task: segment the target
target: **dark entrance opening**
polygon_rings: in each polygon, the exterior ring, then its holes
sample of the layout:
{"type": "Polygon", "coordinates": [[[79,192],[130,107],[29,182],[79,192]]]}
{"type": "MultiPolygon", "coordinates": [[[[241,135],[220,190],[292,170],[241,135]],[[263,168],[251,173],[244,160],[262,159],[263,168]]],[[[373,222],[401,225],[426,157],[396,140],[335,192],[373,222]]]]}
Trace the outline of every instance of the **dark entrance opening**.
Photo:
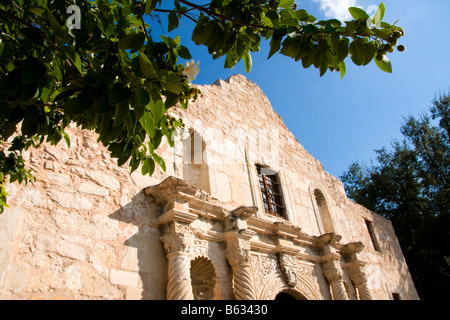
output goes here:
{"type": "Polygon", "coordinates": [[[305,296],[296,290],[290,289],[286,289],[280,292],[279,292],[275,298],[275,300],[282,301],[304,300],[308,300],[305,296]]]}
{"type": "Polygon", "coordinates": [[[289,294],[284,292],[280,292],[275,298],[276,301],[292,301],[297,300],[297,299],[293,297],[293,296],[289,294]]]}

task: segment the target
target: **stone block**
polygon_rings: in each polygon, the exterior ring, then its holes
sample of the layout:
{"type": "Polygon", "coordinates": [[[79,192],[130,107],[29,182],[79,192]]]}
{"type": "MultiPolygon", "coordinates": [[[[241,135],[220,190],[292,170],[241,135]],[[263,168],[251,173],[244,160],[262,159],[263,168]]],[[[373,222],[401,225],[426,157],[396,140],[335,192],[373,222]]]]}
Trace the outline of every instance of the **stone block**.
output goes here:
{"type": "Polygon", "coordinates": [[[91,201],[87,198],[76,194],[66,192],[52,191],[50,194],[50,198],[54,201],[56,202],[63,207],[66,208],[78,210],[88,210],[92,209],[92,205],[91,201]]]}
{"type": "Polygon", "coordinates": [[[124,286],[132,286],[137,287],[139,278],[139,276],[137,272],[133,272],[121,270],[114,269],[110,271],[110,280],[112,284],[114,284],[124,286]]]}
{"type": "Polygon", "coordinates": [[[66,257],[77,260],[85,261],[86,259],[86,253],[84,249],[77,244],[69,241],[63,240],[61,240],[57,242],[56,247],[55,249],[58,254],[64,257],[66,257]]]}
{"type": "Polygon", "coordinates": [[[86,182],[82,182],[77,189],[80,192],[94,195],[105,196],[109,195],[109,191],[106,188],[102,187],[95,183],[88,181],[86,182]]]}

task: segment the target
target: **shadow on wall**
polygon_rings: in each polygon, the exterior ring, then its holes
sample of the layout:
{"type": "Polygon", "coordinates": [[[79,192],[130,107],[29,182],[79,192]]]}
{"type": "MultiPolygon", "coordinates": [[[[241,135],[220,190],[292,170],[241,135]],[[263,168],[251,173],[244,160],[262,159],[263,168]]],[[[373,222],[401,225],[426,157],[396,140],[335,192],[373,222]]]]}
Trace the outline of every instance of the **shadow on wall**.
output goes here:
{"type": "Polygon", "coordinates": [[[127,299],[136,300],[140,299],[145,300],[166,300],[167,274],[167,260],[164,249],[163,244],[160,240],[161,234],[160,230],[157,226],[153,225],[153,221],[160,215],[160,209],[154,204],[149,201],[149,199],[142,190],[127,204],[109,216],[111,218],[128,224],[132,224],[138,227],[138,232],[128,239],[123,242],[124,248],[122,251],[121,264],[121,271],[115,280],[118,285],[127,286],[127,299]],[[140,281],[132,280],[130,279],[140,279],[140,281]]]}
{"type": "Polygon", "coordinates": [[[385,261],[385,268],[393,273],[399,273],[399,277],[400,281],[395,285],[387,283],[388,296],[390,300],[415,299],[415,298],[420,299],[411,277],[407,262],[405,258],[391,221],[374,213],[371,213],[373,231],[369,230],[370,224],[367,225],[367,232],[371,241],[370,245],[373,250],[381,252],[385,261]]]}

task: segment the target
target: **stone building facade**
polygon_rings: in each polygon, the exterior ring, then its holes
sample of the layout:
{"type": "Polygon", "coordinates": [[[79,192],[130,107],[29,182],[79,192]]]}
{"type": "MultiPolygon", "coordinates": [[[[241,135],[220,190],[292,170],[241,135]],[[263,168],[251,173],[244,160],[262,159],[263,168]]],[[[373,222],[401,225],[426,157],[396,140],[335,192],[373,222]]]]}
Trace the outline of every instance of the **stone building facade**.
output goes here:
{"type": "Polygon", "coordinates": [[[419,299],[390,221],[349,200],[340,181],[324,171],[320,163],[305,151],[272,108],[267,98],[257,85],[239,74],[225,81],[219,80],[212,85],[198,86],[203,95],[185,111],[174,107],[173,114],[183,118],[186,127],[176,137],[173,149],[164,141],[158,152],[166,162],[166,173],[157,168],[152,177],[142,176],[138,170],[130,174],[129,166],[119,167],[97,141],[94,133],[70,127],[71,149],[67,148],[63,142],[55,146],[47,145],[28,151],[25,156],[37,180],[27,186],[15,184],[8,185],[10,207],[0,217],[0,299],[7,299],[255,299],[271,299],[291,298],[302,300],[358,299],[362,300],[419,299]]]}

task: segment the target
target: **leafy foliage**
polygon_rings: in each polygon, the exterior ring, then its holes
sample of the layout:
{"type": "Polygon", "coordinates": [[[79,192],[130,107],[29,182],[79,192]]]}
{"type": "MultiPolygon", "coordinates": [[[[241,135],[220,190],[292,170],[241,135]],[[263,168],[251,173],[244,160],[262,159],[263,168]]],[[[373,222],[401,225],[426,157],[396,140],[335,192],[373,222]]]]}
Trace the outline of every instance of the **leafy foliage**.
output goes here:
{"type": "Polygon", "coordinates": [[[423,115],[418,119],[411,117],[406,118],[401,130],[405,138],[404,141],[394,143],[392,152],[384,148],[377,151],[377,163],[371,166],[361,165],[357,162],[351,165],[346,173],[341,177],[349,196],[357,202],[390,219],[394,226],[420,297],[424,299],[438,299],[450,293],[450,178],[450,96],[444,95],[434,101],[429,113],[423,115]]]}
{"type": "MultiPolygon", "coordinates": [[[[278,52],[299,61],[306,68],[313,66],[323,75],[329,70],[345,74],[345,61],[348,56],[356,65],[366,65],[375,58],[381,69],[388,72],[392,71],[386,55],[392,51],[403,31],[400,27],[382,22],[385,10],[383,3],[373,19],[360,9],[350,8],[354,20],[343,23],[337,20],[318,21],[304,9],[297,9],[293,0],[212,0],[202,5],[183,0],[173,1],[171,8],[168,0],[80,0],[75,2],[79,10],[68,10],[74,3],[70,0],[53,1],[43,0],[1,0],[0,5],[0,113],[0,132],[2,142],[17,136],[23,143],[23,147],[15,150],[3,148],[2,155],[14,163],[21,180],[27,180],[28,172],[23,170],[20,152],[45,141],[55,145],[62,139],[70,142],[64,130],[71,121],[83,129],[96,131],[101,143],[106,146],[120,166],[129,162],[132,172],[141,165],[143,174],[152,174],[157,163],[164,169],[164,161],[155,153],[165,135],[172,144],[172,134],[182,123],[168,115],[168,110],[177,104],[186,108],[190,99],[195,99],[200,92],[189,84],[184,65],[178,59],[192,59],[188,48],[182,45],[179,37],[160,36],[158,40],[152,37],[152,23],[157,23],[155,14],[166,14],[168,18],[168,31],[176,30],[183,18],[193,21],[192,40],[198,45],[205,45],[214,59],[225,56],[225,68],[231,68],[243,59],[247,72],[252,68],[251,52],[258,52],[262,38],[270,42],[270,57],[278,52]],[[79,19],[80,28],[72,28],[79,19]]],[[[2,164],[2,186],[7,176],[14,178],[10,166],[2,164]]]]}

